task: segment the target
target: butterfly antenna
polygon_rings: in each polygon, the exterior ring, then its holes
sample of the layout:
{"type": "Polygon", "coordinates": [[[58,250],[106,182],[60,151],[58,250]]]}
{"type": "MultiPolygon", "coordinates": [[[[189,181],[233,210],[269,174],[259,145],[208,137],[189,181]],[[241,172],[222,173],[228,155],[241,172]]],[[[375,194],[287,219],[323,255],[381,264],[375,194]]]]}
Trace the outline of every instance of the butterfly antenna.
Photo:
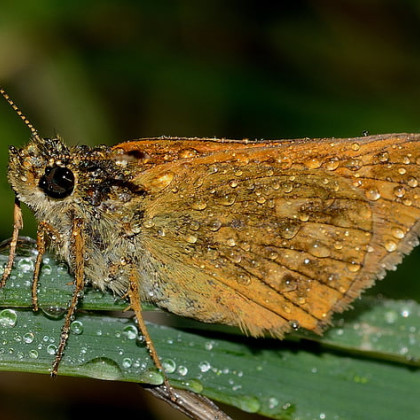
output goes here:
{"type": "Polygon", "coordinates": [[[28,119],[14,102],[5,91],[4,89],[0,88],[0,93],[6,100],[13,109],[22,120],[29,129],[34,137],[39,138],[39,136],[38,132],[28,119]]]}

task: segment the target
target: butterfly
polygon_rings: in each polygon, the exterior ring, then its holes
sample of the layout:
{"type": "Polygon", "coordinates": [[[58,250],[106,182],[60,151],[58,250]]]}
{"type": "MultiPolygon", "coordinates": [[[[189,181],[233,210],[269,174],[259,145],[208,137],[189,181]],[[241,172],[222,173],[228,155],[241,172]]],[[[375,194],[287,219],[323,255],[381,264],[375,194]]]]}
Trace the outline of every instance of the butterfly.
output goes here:
{"type": "Polygon", "coordinates": [[[34,307],[38,307],[36,290],[44,252],[48,246],[68,264],[75,277],[74,293],[65,319],[52,373],[56,374],[64,351],[79,297],[86,284],[127,298],[156,367],[163,369],[142,317],[141,302],[148,301],[167,311],[204,322],[232,325],[253,336],[270,335],[280,339],[290,331],[300,328],[319,333],[329,324],[333,313],[342,311],[369,286],[391,269],[418,243],[420,212],[420,134],[392,134],[338,139],[332,138],[262,141],[161,137],[125,142],[112,147],[66,146],[61,138],[42,138],[5,92],[0,91],[33,133],[30,142],[23,148],[10,147],[8,178],[16,197],[13,234],[9,261],[2,280],[2,286],[10,274],[22,221],[20,201],[30,207],[39,222],[37,238],[38,253],[32,290],[34,307]]]}

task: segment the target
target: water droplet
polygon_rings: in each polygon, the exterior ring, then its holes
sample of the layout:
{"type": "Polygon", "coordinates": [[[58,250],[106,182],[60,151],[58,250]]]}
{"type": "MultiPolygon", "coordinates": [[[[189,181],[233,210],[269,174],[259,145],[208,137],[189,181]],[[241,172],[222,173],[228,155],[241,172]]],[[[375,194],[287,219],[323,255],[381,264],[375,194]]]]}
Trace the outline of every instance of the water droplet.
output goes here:
{"type": "Polygon", "coordinates": [[[325,258],[329,256],[330,256],[330,252],[329,247],[323,244],[319,241],[314,241],[309,247],[309,252],[313,255],[320,258],[325,258]]]}
{"type": "Polygon", "coordinates": [[[286,293],[293,291],[297,289],[297,279],[293,276],[291,274],[287,274],[287,273],[282,277],[281,282],[282,290],[286,293]]]}
{"type": "Polygon", "coordinates": [[[403,163],[407,165],[411,163],[410,157],[407,155],[403,157],[403,163]]]}
{"type": "Polygon", "coordinates": [[[132,222],[131,225],[131,231],[134,233],[140,233],[141,229],[141,224],[137,222],[132,222]]]}
{"type": "Polygon", "coordinates": [[[195,393],[200,393],[202,392],[204,388],[202,384],[199,380],[195,379],[191,379],[182,383],[187,387],[187,389],[195,393]]]}
{"type": "Polygon", "coordinates": [[[124,358],[122,361],[122,367],[126,369],[129,369],[132,365],[132,359],[130,358],[124,358]]]}
{"type": "Polygon", "coordinates": [[[402,203],[407,206],[411,206],[412,205],[412,201],[409,199],[404,199],[403,198],[402,203]]]}
{"type": "Polygon", "coordinates": [[[293,191],[293,184],[291,183],[287,183],[287,182],[283,184],[282,187],[285,193],[289,193],[293,191]]]}
{"type": "Polygon", "coordinates": [[[30,344],[31,343],[34,341],[34,337],[35,337],[33,333],[31,332],[27,332],[29,333],[24,334],[23,339],[24,343],[30,344]]]}
{"type": "Polygon", "coordinates": [[[198,239],[197,236],[191,235],[187,235],[186,240],[187,242],[191,244],[195,244],[196,243],[198,239]]]}
{"type": "Polygon", "coordinates": [[[345,294],[347,292],[347,288],[343,286],[339,286],[338,289],[338,290],[341,294],[345,294]]]}
{"type": "Polygon", "coordinates": [[[164,378],[163,374],[157,371],[153,370],[150,370],[140,375],[140,381],[147,384],[154,385],[158,386],[163,384],[164,378]]]}
{"type": "Polygon", "coordinates": [[[278,399],[274,397],[270,397],[268,400],[268,406],[271,410],[272,409],[276,408],[279,404],[279,403],[278,399]]]}
{"type": "Polygon", "coordinates": [[[12,328],[16,325],[18,317],[17,312],[11,309],[3,309],[0,313],[0,326],[3,327],[7,327],[12,328]]]}
{"type": "Polygon", "coordinates": [[[199,368],[202,373],[204,373],[210,370],[211,368],[211,364],[207,361],[203,361],[199,363],[199,368]]]}
{"type": "Polygon", "coordinates": [[[354,151],[358,151],[360,148],[360,144],[356,142],[351,145],[351,149],[354,151]]]}
{"type": "Polygon", "coordinates": [[[218,166],[215,164],[213,164],[209,166],[208,171],[211,174],[217,173],[218,171],[218,166]]]}
{"type": "Polygon", "coordinates": [[[299,231],[300,230],[300,226],[299,225],[295,223],[296,224],[288,224],[284,226],[282,226],[280,232],[279,232],[281,237],[285,239],[291,239],[295,237],[299,231]]]}
{"type": "Polygon", "coordinates": [[[395,238],[399,239],[403,239],[405,237],[405,233],[404,232],[401,228],[397,227],[393,227],[392,230],[392,234],[395,238]]]}
{"type": "Polygon", "coordinates": [[[59,263],[57,267],[57,271],[63,273],[68,273],[69,271],[69,270],[68,266],[64,263],[59,263]]]}
{"type": "Polygon", "coordinates": [[[182,376],[186,376],[188,372],[188,368],[185,366],[181,365],[177,368],[177,372],[182,376]]]}
{"type": "Polygon", "coordinates": [[[136,326],[132,325],[129,325],[125,327],[124,326],[122,334],[128,339],[130,340],[134,340],[137,339],[138,335],[138,330],[136,326]]]}
{"type": "Polygon", "coordinates": [[[400,186],[396,186],[393,191],[395,196],[399,197],[403,197],[405,193],[405,189],[404,187],[399,185],[400,186]]]}
{"type": "Polygon", "coordinates": [[[385,247],[388,252],[392,252],[396,250],[397,249],[397,245],[394,241],[390,240],[386,240],[385,243],[385,247]]]}
{"type": "Polygon", "coordinates": [[[195,231],[198,231],[200,228],[200,223],[197,221],[191,221],[190,226],[191,229],[195,231]]]}
{"type": "Polygon", "coordinates": [[[148,228],[152,228],[155,224],[153,220],[154,219],[146,219],[143,224],[144,227],[148,228]]]}
{"type": "Polygon", "coordinates": [[[401,168],[398,169],[398,173],[401,175],[404,175],[406,173],[406,169],[401,167],[401,168]]]}
{"type": "Polygon", "coordinates": [[[52,356],[56,354],[57,348],[54,344],[51,344],[47,346],[47,353],[52,356]]]}
{"type": "Polygon", "coordinates": [[[48,264],[43,264],[42,267],[42,274],[45,275],[51,275],[52,271],[52,267],[48,264]]]}
{"type": "Polygon", "coordinates": [[[299,322],[295,320],[291,320],[290,322],[289,320],[289,323],[293,330],[295,330],[295,331],[299,329],[300,327],[300,326],[299,322]]]}
{"type": "Polygon", "coordinates": [[[351,171],[355,171],[359,170],[362,165],[362,162],[358,159],[351,159],[346,163],[346,167],[350,169],[351,171]]]}
{"type": "Polygon", "coordinates": [[[242,396],[237,400],[238,406],[239,408],[246,412],[253,413],[255,413],[259,411],[261,407],[261,405],[259,401],[256,397],[252,396],[242,396]]]}
{"type": "Polygon", "coordinates": [[[67,311],[65,308],[54,306],[49,306],[47,307],[41,307],[41,311],[45,314],[47,318],[57,320],[57,319],[61,319],[67,311]]]}
{"type": "Polygon", "coordinates": [[[305,213],[303,212],[299,214],[299,221],[300,219],[303,223],[304,222],[308,221],[310,217],[308,213],[305,213]]]}
{"type": "Polygon", "coordinates": [[[210,351],[211,350],[212,350],[214,346],[214,342],[213,341],[209,341],[204,344],[205,349],[210,351]]]}
{"type": "Polygon", "coordinates": [[[286,314],[290,314],[291,312],[291,307],[289,305],[285,304],[283,304],[282,307],[286,314]]]}
{"type": "Polygon", "coordinates": [[[79,335],[83,333],[84,327],[82,322],[77,320],[76,320],[72,322],[70,326],[70,329],[73,334],[79,335]]]}
{"type": "Polygon", "coordinates": [[[215,232],[219,230],[222,225],[221,221],[217,219],[214,219],[209,222],[209,228],[210,230],[215,232]]]}
{"type": "Polygon", "coordinates": [[[228,240],[227,238],[227,242],[226,240],[228,246],[233,247],[236,245],[235,239],[231,238],[229,238],[228,240]]]}
{"type": "Polygon", "coordinates": [[[240,253],[234,252],[233,251],[229,254],[233,262],[239,264],[242,260],[242,255],[240,253]]]}
{"type": "Polygon", "coordinates": [[[304,305],[306,302],[306,298],[303,296],[298,296],[297,299],[297,303],[300,305],[304,305]]]}
{"type": "Polygon", "coordinates": [[[351,261],[351,262],[347,264],[347,268],[350,272],[354,273],[359,271],[361,267],[356,261],[351,261]]]}
{"type": "Polygon", "coordinates": [[[25,273],[27,273],[33,270],[34,268],[34,263],[33,259],[29,258],[21,258],[17,263],[17,268],[20,272],[25,273]]]}
{"type": "Polygon", "coordinates": [[[418,186],[418,181],[414,176],[410,176],[407,180],[407,184],[411,187],[414,188],[418,186]]]}
{"type": "Polygon", "coordinates": [[[337,169],[339,165],[339,161],[338,158],[332,158],[324,164],[327,170],[333,171],[337,169]]]}
{"type": "Polygon", "coordinates": [[[227,194],[217,199],[217,202],[222,205],[226,206],[230,206],[234,204],[236,200],[236,194],[227,194]]]}
{"type": "Polygon", "coordinates": [[[239,181],[233,180],[229,182],[230,187],[235,188],[237,187],[239,183],[237,182],[239,181]]]}
{"type": "Polygon", "coordinates": [[[304,162],[305,166],[309,169],[316,169],[320,167],[321,166],[321,162],[319,159],[315,158],[312,158],[304,162]]]}
{"type": "Polygon", "coordinates": [[[196,188],[201,188],[204,183],[204,178],[202,177],[197,178],[193,183],[193,186],[196,188]]]}
{"type": "Polygon", "coordinates": [[[146,345],[146,341],[144,335],[140,334],[138,334],[136,338],[136,345],[140,346],[141,347],[145,347],[146,345]]]}
{"type": "Polygon", "coordinates": [[[251,248],[251,247],[250,243],[243,241],[245,242],[241,242],[240,247],[243,251],[249,252],[251,248]]]}
{"type": "Polygon", "coordinates": [[[180,150],[178,154],[179,158],[191,158],[195,156],[199,153],[196,149],[192,148],[188,148],[180,150]]]}
{"type": "Polygon", "coordinates": [[[365,191],[365,194],[368,199],[374,201],[378,200],[381,196],[379,192],[376,188],[373,187],[365,191]]]}
{"type": "Polygon", "coordinates": [[[248,285],[251,283],[251,278],[248,274],[244,273],[242,273],[237,277],[237,281],[239,284],[248,285]]]}
{"type": "Polygon", "coordinates": [[[191,206],[194,210],[198,210],[199,211],[203,210],[207,207],[207,203],[203,201],[196,201],[192,203],[191,206]]]}
{"type": "Polygon", "coordinates": [[[98,357],[89,361],[84,364],[84,369],[87,376],[94,378],[106,380],[119,380],[122,376],[122,372],[118,364],[114,360],[104,357],[98,357]]]}
{"type": "Polygon", "coordinates": [[[29,357],[33,359],[37,359],[39,355],[38,356],[38,351],[34,349],[33,349],[29,351],[29,357]]]}
{"type": "Polygon", "coordinates": [[[376,155],[376,157],[378,161],[384,163],[389,161],[389,153],[387,152],[383,152],[376,155]]]}
{"type": "Polygon", "coordinates": [[[176,369],[176,363],[174,360],[170,359],[166,359],[162,360],[162,366],[164,370],[167,374],[173,373],[176,369]]]}

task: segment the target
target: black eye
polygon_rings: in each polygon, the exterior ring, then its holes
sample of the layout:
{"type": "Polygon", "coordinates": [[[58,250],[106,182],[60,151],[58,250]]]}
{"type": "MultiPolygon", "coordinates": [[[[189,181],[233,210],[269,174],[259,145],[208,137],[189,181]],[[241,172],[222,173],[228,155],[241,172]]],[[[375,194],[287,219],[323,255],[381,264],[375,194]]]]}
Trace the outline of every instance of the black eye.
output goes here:
{"type": "Polygon", "coordinates": [[[49,196],[53,198],[63,198],[68,196],[73,192],[75,179],[72,171],[66,168],[56,166],[54,167],[47,167],[44,174],[41,178],[39,183],[39,187],[49,196]]]}

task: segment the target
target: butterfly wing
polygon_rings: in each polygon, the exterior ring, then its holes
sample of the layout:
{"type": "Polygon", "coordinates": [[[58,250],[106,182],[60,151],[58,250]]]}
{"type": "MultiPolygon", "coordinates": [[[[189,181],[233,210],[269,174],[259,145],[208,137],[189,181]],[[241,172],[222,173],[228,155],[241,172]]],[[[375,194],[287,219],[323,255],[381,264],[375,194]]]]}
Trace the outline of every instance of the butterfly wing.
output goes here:
{"type": "Polygon", "coordinates": [[[269,334],[279,337],[292,328],[301,327],[318,332],[328,323],[333,312],[342,310],[367,287],[401,260],[417,243],[420,214],[420,135],[389,135],[347,139],[306,140],[261,142],[185,139],[156,139],[125,143],[117,146],[124,154],[137,157],[131,167],[138,174],[133,181],[145,191],[141,205],[141,239],[144,256],[143,287],[152,301],[174,313],[208,322],[219,322],[238,326],[253,335],[269,334]]]}

